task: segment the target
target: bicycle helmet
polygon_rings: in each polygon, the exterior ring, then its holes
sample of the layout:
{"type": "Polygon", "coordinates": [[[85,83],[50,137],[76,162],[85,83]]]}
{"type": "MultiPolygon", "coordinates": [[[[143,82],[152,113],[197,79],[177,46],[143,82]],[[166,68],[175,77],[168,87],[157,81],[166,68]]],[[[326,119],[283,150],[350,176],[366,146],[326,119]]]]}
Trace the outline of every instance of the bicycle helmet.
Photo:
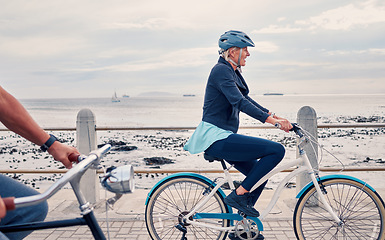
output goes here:
{"type": "Polygon", "coordinates": [[[249,36],[243,32],[242,31],[230,30],[221,35],[218,43],[220,48],[226,51],[228,49],[232,47],[236,47],[243,48],[248,46],[252,47],[256,46],[255,45],[249,36]]]}
{"type": "Polygon", "coordinates": [[[231,59],[227,60],[229,61],[236,66],[239,71],[242,72],[240,62],[241,62],[241,58],[242,52],[244,47],[254,47],[255,45],[249,36],[243,32],[242,31],[230,30],[221,35],[221,36],[218,42],[220,48],[219,53],[221,55],[230,48],[232,47],[236,47],[240,48],[240,51],[238,59],[238,63],[237,63],[231,59]]]}

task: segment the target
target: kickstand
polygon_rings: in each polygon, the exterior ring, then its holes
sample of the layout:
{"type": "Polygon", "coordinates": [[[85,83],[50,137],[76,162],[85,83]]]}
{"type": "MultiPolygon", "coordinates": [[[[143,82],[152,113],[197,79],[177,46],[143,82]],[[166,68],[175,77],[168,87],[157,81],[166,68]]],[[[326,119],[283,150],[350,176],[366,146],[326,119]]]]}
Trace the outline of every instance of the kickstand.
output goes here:
{"type": "Polygon", "coordinates": [[[181,240],[187,240],[186,233],[187,233],[187,229],[183,226],[181,224],[177,224],[175,227],[183,233],[182,236],[181,240]]]}

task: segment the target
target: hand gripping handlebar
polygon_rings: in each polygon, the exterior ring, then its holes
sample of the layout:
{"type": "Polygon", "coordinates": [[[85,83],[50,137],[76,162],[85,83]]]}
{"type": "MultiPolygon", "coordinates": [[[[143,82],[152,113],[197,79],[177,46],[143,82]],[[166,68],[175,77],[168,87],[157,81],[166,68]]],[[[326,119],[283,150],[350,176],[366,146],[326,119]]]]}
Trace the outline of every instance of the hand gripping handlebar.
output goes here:
{"type": "Polygon", "coordinates": [[[40,194],[36,195],[18,198],[12,197],[8,197],[2,199],[5,204],[7,211],[13,210],[18,207],[29,206],[37,204],[49,198],[53,195],[65,185],[79,175],[83,175],[86,170],[91,167],[95,166],[99,164],[99,160],[111,149],[111,145],[107,144],[102,147],[92,152],[87,156],[76,155],[72,154],[69,156],[69,160],[79,163],[72,168],[68,170],[59,180],[52,185],[44,192],[40,194]]]}

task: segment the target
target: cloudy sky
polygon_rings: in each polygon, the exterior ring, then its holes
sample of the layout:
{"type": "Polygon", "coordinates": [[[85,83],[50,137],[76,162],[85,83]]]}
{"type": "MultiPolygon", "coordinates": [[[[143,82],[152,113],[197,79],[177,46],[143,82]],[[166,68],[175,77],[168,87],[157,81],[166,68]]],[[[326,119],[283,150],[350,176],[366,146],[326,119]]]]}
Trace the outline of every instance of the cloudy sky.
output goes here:
{"type": "Polygon", "coordinates": [[[192,1],[174,0],[144,0],[140,1],[124,0],[69,0],[63,1],[41,0],[0,0],[0,85],[20,98],[83,97],[109,97],[116,88],[118,95],[127,94],[133,96],[143,92],[159,91],[180,94],[203,94],[206,80],[210,70],[218,58],[217,40],[222,33],[231,29],[241,30],[249,34],[256,44],[255,48],[249,49],[251,54],[243,71],[252,93],[259,94],[266,92],[306,93],[366,93],[385,94],[385,0],[297,0],[293,1],[275,0],[264,1],[258,0],[231,1],[225,0],[196,0],[192,1]]]}

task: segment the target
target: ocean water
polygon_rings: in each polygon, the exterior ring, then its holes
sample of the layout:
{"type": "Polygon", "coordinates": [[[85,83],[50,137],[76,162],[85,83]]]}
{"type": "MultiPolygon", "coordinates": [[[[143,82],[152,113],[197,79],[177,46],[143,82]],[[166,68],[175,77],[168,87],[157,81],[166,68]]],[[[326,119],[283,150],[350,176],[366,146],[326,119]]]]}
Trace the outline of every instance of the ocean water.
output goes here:
{"type": "MultiPolygon", "coordinates": [[[[193,127],[197,125],[201,119],[203,100],[203,96],[187,97],[180,96],[166,97],[155,97],[140,97],[120,98],[121,102],[112,102],[110,98],[80,99],[29,99],[21,100],[22,103],[38,123],[44,127],[75,127],[77,115],[80,110],[86,108],[91,110],[95,114],[97,126],[102,127],[106,126],[111,127],[193,127]]],[[[339,122],[338,117],[358,117],[385,116],[385,94],[377,95],[295,95],[273,96],[252,95],[252,98],[265,107],[274,112],[279,116],[284,117],[292,121],[296,121],[298,110],[304,106],[310,106],[314,108],[316,112],[320,122],[339,122]]],[[[241,125],[260,124],[245,115],[241,115],[241,125]]]]}

